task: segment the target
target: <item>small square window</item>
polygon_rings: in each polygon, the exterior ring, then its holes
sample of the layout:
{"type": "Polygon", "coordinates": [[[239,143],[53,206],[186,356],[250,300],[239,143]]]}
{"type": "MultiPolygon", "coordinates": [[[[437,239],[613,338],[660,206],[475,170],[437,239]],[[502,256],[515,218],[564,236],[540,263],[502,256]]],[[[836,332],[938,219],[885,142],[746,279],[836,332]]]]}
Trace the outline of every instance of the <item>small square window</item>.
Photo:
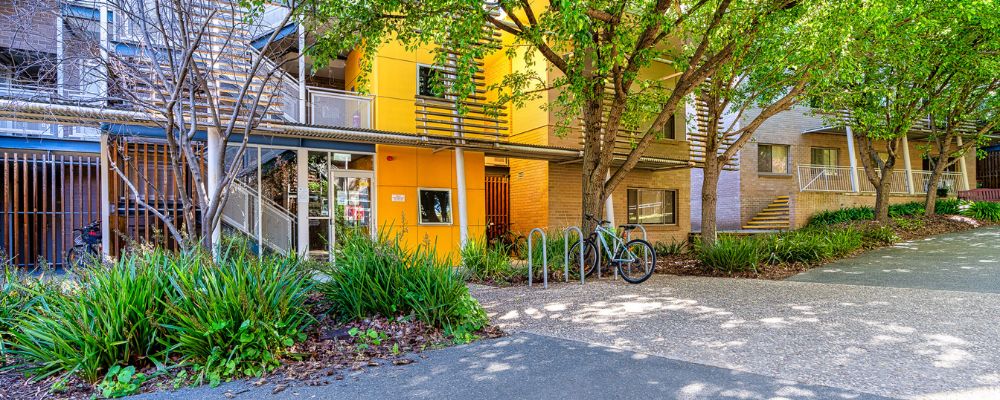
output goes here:
{"type": "Polygon", "coordinates": [[[420,224],[452,224],[451,193],[451,189],[418,189],[418,203],[420,218],[420,224]]]}
{"type": "Polygon", "coordinates": [[[628,223],[633,224],[676,224],[676,190],[651,189],[627,189],[628,223]]]}
{"type": "Polygon", "coordinates": [[[445,98],[444,94],[438,94],[434,92],[437,85],[444,85],[441,81],[444,77],[443,69],[438,67],[423,65],[418,65],[418,72],[417,93],[419,96],[439,98],[445,98]]]}
{"type": "Polygon", "coordinates": [[[781,174],[789,174],[788,166],[789,146],[785,145],[767,144],[758,144],[758,172],[762,173],[781,174]]]}

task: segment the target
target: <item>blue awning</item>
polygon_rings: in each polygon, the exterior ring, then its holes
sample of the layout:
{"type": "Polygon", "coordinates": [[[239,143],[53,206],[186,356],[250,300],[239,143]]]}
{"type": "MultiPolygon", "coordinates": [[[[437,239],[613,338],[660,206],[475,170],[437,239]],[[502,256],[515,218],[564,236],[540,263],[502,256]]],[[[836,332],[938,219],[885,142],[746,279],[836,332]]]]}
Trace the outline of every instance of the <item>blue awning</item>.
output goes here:
{"type": "MultiPolygon", "coordinates": [[[[297,24],[289,24],[284,27],[280,29],[274,40],[275,41],[280,40],[288,36],[297,32],[297,24]]],[[[273,32],[267,32],[267,33],[255,39],[251,42],[251,45],[258,50],[261,50],[267,43],[273,32]]]]}

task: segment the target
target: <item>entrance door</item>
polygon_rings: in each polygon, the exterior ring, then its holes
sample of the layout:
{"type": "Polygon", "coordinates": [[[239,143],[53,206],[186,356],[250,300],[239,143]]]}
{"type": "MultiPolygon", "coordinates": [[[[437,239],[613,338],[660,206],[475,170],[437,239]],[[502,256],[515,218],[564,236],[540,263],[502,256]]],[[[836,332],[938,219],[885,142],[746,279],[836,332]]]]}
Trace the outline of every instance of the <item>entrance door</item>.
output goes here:
{"type": "Polygon", "coordinates": [[[373,220],[372,195],[372,173],[365,171],[354,171],[332,170],[332,187],[334,191],[334,208],[333,213],[334,219],[335,251],[337,243],[350,233],[358,233],[369,235],[373,232],[371,224],[373,220]]]}

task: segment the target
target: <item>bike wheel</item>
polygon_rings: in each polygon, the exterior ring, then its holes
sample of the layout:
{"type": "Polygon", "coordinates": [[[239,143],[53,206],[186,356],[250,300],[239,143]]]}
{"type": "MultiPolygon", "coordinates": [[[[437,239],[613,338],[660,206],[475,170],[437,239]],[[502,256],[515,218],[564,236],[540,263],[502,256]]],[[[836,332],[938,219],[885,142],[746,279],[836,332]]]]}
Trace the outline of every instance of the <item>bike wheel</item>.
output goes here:
{"type": "Polygon", "coordinates": [[[635,284],[641,283],[648,279],[652,274],[654,270],[656,262],[656,256],[653,247],[646,241],[638,239],[627,242],[624,247],[620,249],[615,258],[618,263],[618,269],[619,273],[624,280],[630,283],[635,284]]]}
{"type": "Polygon", "coordinates": [[[73,247],[67,251],[65,258],[65,264],[64,268],[70,269],[74,269],[78,267],[82,267],[84,262],[83,258],[83,252],[77,247],[73,247]]]}
{"type": "Polygon", "coordinates": [[[579,273],[581,268],[580,263],[580,247],[582,242],[583,249],[583,260],[584,264],[583,269],[585,276],[590,277],[595,270],[599,262],[597,248],[591,240],[585,238],[584,242],[578,241],[572,244],[569,251],[569,268],[571,272],[579,273]]]}

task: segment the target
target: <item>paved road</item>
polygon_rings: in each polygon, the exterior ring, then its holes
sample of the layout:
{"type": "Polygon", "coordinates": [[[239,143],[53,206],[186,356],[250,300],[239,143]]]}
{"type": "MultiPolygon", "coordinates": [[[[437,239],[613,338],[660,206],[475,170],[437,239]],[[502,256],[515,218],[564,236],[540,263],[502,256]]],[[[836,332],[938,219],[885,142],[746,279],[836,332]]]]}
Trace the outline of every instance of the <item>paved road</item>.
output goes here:
{"type": "Polygon", "coordinates": [[[866,253],[856,258],[843,260],[791,277],[791,281],[928,289],[991,293],[1000,293],[1000,227],[991,227],[964,232],[948,234],[899,244],[895,246],[866,253]]]}
{"type": "Polygon", "coordinates": [[[814,385],[805,385],[772,377],[674,360],[579,342],[519,332],[509,337],[479,342],[471,345],[428,352],[428,358],[407,366],[399,367],[386,366],[369,369],[327,386],[295,386],[274,396],[271,385],[255,387],[244,382],[227,384],[215,389],[191,389],[137,397],[144,399],[178,399],[224,398],[224,392],[236,393],[235,398],[397,399],[412,398],[456,399],[606,399],[610,398],[713,399],[880,399],[873,395],[814,385]]]}

